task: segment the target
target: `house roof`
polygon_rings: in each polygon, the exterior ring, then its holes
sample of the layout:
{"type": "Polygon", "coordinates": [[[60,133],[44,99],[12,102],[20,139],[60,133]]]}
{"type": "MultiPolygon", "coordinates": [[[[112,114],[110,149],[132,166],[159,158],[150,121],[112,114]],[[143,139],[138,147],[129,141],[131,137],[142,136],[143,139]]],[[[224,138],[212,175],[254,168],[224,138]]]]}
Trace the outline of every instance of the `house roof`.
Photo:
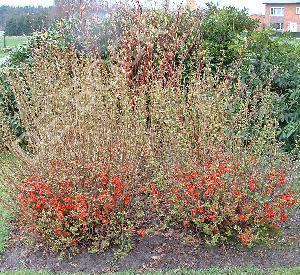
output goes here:
{"type": "Polygon", "coordinates": [[[266,0],[262,3],[265,4],[297,4],[299,3],[300,5],[300,1],[290,0],[266,0]]]}

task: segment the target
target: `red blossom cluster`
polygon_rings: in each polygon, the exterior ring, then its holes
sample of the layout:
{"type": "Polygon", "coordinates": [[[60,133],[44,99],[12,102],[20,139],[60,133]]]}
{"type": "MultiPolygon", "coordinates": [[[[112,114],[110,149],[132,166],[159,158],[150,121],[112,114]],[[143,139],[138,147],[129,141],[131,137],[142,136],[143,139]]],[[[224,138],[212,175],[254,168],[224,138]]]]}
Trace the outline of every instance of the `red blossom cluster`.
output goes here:
{"type": "Polygon", "coordinates": [[[255,234],[258,228],[265,226],[279,228],[283,222],[288,220],[287,210],[296,204],[293,191],[287,185],[286,176],[284,171],[275,171],[259,174],[256,169],[249,169],[241,168],[240,163],[230,157],[219,154],[212,157],[193,171],[185,171],[179,166],[175,168],[174,186],[171,190],[170,195],[170,206],[185,227],[192,224],[200,228],[206,227],[205,233],[214,236],[217,234],[224,236],[235,230],[235,235],[241,240],[243,244],[248,245],[255,239],[255,234]]]}
{"type": "MultiPolygon", "coordinates": [[[[141,238],[147,235],[147,228],[141,228],[140,224],[146,224],[140,213],[146,213],[151,216],[167,216],[170,212],[174,221],[186,228],[194,228],[218,242],[232,237],[237,238],[245,245],[250,245],[257,237],[260,229],[273,227],[278,228],[288,220],[288,210],[296,204],[296,196],[287,181],[287,177],[284,170],[260,171],[250,160],[246,166],[233,156],[219,152],[211,155],[202,162],[193,165],[191,169],[177,165],[165,186],[146,180],[129,183],[128,176],[116,177],[104,172],[97,171],[97,165],[86,165],[82,168],[90,172],[84,176],[76,177],[67,177],[57,180],[43,180],[37,177],[30,177],[20,183],[18,199],[20,224],[36,236],[40,236],[43,240],[60,241],[59,248],[76,246],[90,240],[110,238],[114,233],[119,234],[125,227],[129,235],[135,231],[141,238]]],[[[54,161],[51,166],[59,166],[54,161]]],[[[151,221],[147,221],[147,226],[151,225],[151,221]]]]}
{"type": "Polygon", "coordinates": [[[45,239],[52,238],[61,241],[70,245],[75,245],[82,240],[87,233],[91,231],[100,232],[104,234],[115,219],[117,214],[124,212],[127,210],[131,202],[132,194],[127,184],[118,177],[109,177],[104,173],[99,173],[93,179],[93,184],[88,188],[86,184],[65,179],[61,179],[55,184],[46,183],[37,177],[31,177],[26,179],[20,183],[18,199],[19,211],[19,219],[24,228],[28,229],[33,233],[45,239]]]}

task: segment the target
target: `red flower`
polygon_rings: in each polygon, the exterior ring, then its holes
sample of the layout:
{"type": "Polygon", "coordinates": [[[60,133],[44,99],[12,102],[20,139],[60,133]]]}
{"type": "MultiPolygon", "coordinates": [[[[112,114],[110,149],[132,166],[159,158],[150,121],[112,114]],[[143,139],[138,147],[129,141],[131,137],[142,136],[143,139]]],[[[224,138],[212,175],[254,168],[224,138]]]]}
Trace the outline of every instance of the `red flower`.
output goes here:
{"type": "Polygon", "coordinates": [[[101,220],[104,216],[102,211],[97,210],[95,213],[95,215],[97,218],[101,218],[101,220]]]}
{"type": "Polygon", "coordinates": [[[139,229],[137,232],[140,237],[144,238],[146,234],[146,233],[145,229],[139,229]]]}
{"type": "Polygon", "coordinates": [[[65,237],[65,238],[69,236],[69,233],[59,228],[55,227],[52,228],[53,232],[55,232],[57,235],[61,236],[65,237]]]}
{"type": "Polygon", "coordinates": [[[30,202],[31,203],[36,201],[37,199],[36,195],[32,192],[29,192],[30,196],[30,199],[29,197],[28,202],[30,202]]]}
{"type": "Polygon", "coordinates": [[[199,207],[198,205],[198,210],[200,214],[203,214],[204,212],[204,208],[201,204],[199,207]]]}
{"type": "Polygon", "coordinates": [[[236,198],[241,198],[242,194],[240,191],[236,190],[235,191],[234,189],[233,194],[236,198]]]}
{"type": "Polygon", "coordinates": [[[122,184],[120,178],[116,178],[118,177],[114,178],[113,177],[113,182],[117,187],[118,188],[120,189],[122,186],[122,184]]]}
{"type": "Polygon", "coordinates": [[[104,225],[108,225],[109,223],[108,219],[104,218],[103,217],[102,222],[104,225]]]}
{"type": "Polygon", "coordinates": [[[249,188],[251,191],[255,191],[257,189],[257,185],[254,179],[250,179],[248,183],[249,188]]]}
{"type": "Polygon", "coordinates": [[[151,185],[150,183],[150,188],[151,194],[155,196],[156,197],[160,197],[160,194],[157,189],[155,185],[152,183],[151,185]]]}
{"type": "Polygon", "coordinates": [[[251,238],[252,236],[253,238],[253,234],[252,234],[248,231],[246,231],[246,232],[239,235],[239,237],[243,244],[247,246],[250,244],[251,238]]]}
{"type": "Polygon", "coordinates": [[[295,203],[295,201],[293,197],[289,194],[283,194],[281,197],[281,198],[286,205],[290,207],[292,207],[295,203]]]}
{"type": "Polygon", "coordinates": [[[125,205],[128,205],[131,201],[131,195],[127,195],[124,200],[125,205]]]}
{"type": "Polygon", "coordinates": [[[193,211],[191,212],[193,216],[196,216],[197,212],[197,209],[195,208],[191,210],[193,211]]]}
{"type": "Polygon", "coordinates": [[[240,214],[239,217],[239,221],[241,221],[241,222],[246,220],[248,216],[249,215],[244,214],[240,214]]]}
{"type": "Polygon", "coordinates": [[[62,222],[64,218],[64,215],[62,211],[58,211],[57,213],[57,217],[60,222],[62,222]]]}
{"type": "Polygon", "coordinates": [[[268,211],[267,209],[265,216],[268,218],[273,218],[276,214],[276,212],[274,210],[270,209],[268,211]]]}
{"type": "Polygon", "coordinates": [[[216,215],[210,214],[211,215],[207,215],[208,219],[213,222],[215,222],[217,218],[216,215]]]}
{"type": "Polygon", "coordinates": [[[71,210],[75,209],[74,201],[73,199],[69,197],[65,197],[64,200],[65,204],[65,208],[69,210],[71,210]]]}
{"type": "Polygon", "coordinates": [[[204,217],[200,217],[199,220],[201,223],[204,223],[205,220],[204,217]]]}
{"type": "Polygon", "coordinates": [[[215,190],[215,186],[211,185],[210,185],[208,186],[207,187],[207,188],[204,194],[206,196],[210,196],[208,197],[212,196],[215,190]]]}
{"type": "Polygon", "coordinates": [[[113,194],[115,198],[119,199],[121,195],[121,190],[118,188],[115,189],[113,194]]]}
{"type": "Polygon", "coordinates": [[[104,175],[103,175],[101,179],[102,184],[106,184],[108,181],[108,177],[104,175]]]}
{"type": "Polygon", "coordinates": [[[76,239],[72,239],[70,242],[72,246],[73,244],[73,246],[77,245],[78,241],[76,239]]]}
{"type": "Polygon", "coordinates": [[[87,197],[83,194],[78,194],[77,193],[76,198],[82,202],[84,202],[86,198],[87,197]]]}
{"type": "Polygon", "coordinates": [[[283,200],[288,202],[292,201],[292,196],[288,194],[283,194],[282,197],[283,200]]]}
{"type": "Polygon", "coordinates": [[[36,210],[42,209],[42,204],[39,200],[36,204],[35,208],[38,209],[36,210]]]}
{"type": "Polygon", "coordinates": [[[55,206],[58,202],[59,201],[58,197],[55,196],[49,200],[49,204],[52,206],[55,206]]]}
{"type": "Polygon", "coordinates": [[[55,207],[57,211],[62,211],[62,212],[66,210],[65,205],[59,203],[56,207],[55,207]]]}
{"type": "Polygon", "coordinates": [[[287,183],[285,174],[284,173],[280,173],[278,177],[279,179],[279,184],[282,186],[286,184],[287,183]]]}
{"type": "Polygon", "coordinates": [[[46,203],[47,201],[47,200],[44,196],[40,196],[40,198],[41,202],[46,203]]]}
{"type": "Polygon", "coordinates": [[[53,195],[53,193],[50,187],[47,185],[46,187],[45,185],[44,191],[45,195],[49,196],[53,195]]]}
{"type": "Polygon", "coordinates": [[[81,221],[82,219],[84,221],[86,218],[86,212],[85,211],[81,211],[80,214],[81,221]]]}

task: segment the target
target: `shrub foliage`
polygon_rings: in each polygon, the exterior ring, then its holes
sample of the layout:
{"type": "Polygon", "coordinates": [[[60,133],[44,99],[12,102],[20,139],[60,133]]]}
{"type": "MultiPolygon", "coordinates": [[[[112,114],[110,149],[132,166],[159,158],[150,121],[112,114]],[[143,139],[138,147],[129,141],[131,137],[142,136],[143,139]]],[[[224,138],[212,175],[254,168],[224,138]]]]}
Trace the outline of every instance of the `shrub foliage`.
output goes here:
{"type": "Polygon", "coordinates": [[[159,229],[172,226],[183,229],[189,229],[196,235],[215,245],[230,239],[240,240],[244,245],[250,245],[265,238],[265,233],[281,227],[282,223],[286,222],[291,209],[298,201],[298,176],[288,153],[283,152],[277,140],[278,126],[278,108],[274,107],[279,98],[269,82],[249,88],[242,76],[239,60],[231,67],[212,67],[206,60],[206,49],[193,44],[201,37],[197,33],[198,24],[189,12],[175,15],[148,12],[144,13],[129,11],[122,23],[122,35],[117,36],[104,58],[100,58],[98,53],[81,51],[73,44],[63,44],[60,39],[49,42],[45,36],[30,54],[30,62],[25,62],[17,73],[3,72],[8,85],[15,98],[23,131],[21,137],[23,148],[19,147],[20,140],[9,134],[5,141],[6,147],[17,156],[22,163],[15,172],[17,176],[13,179],[3,170],[6,183],[12,186],[9,196],[12,202],[17,202],[16,212],[18,225],[27,239],[45,243],[48,248],[59,251],[69,248],[76,249],[83,245],[93,249],[102,250],[117,243],[124,249],[130,248],[130,238],[136,234],[143,236],[159,229]],[[190,32],[187,37],[183,27],[192,22],[190,32]],[[162,25],[171,32],[163,33],[162,25]]]}

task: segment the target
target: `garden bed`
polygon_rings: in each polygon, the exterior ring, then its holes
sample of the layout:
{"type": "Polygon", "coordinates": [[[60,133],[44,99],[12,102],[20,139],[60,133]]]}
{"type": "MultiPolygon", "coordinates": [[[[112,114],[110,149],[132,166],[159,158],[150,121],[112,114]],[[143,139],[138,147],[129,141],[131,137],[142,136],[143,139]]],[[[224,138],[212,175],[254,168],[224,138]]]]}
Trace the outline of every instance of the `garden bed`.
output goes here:
{"type": "Polygon", "coordinates": [[[151,236],[136,239],[134,243],[134,248],[128,255],[117,260],[113,250],[102,253],[93,253],[83,252],[73,257],[66,256],[62,258],[57,254],[49,253],[41,249],[37,249],[27,245],[17,242],[10,246],[3,255],[0,261],[0,272],[4,271],[24,269],[41,270],[48,270],[54,272],[106,272],[131,270],[136,271],[143,271],[172,270],[180,268],[191,269],[205,269],[215,267],[232,267],[254,266],[263,270],[275,267],[295,267],[299,265],[300,260],[299,237],[300,212],[299,209],[285,226],[284,233],[280,239],[272,244],[268,245],[260,245],[250,248],[243,247],[236,244],[216,247],[208,246],[200,241],[195,239],[189,238],[187,233],[170,230],[151,236]]]}

